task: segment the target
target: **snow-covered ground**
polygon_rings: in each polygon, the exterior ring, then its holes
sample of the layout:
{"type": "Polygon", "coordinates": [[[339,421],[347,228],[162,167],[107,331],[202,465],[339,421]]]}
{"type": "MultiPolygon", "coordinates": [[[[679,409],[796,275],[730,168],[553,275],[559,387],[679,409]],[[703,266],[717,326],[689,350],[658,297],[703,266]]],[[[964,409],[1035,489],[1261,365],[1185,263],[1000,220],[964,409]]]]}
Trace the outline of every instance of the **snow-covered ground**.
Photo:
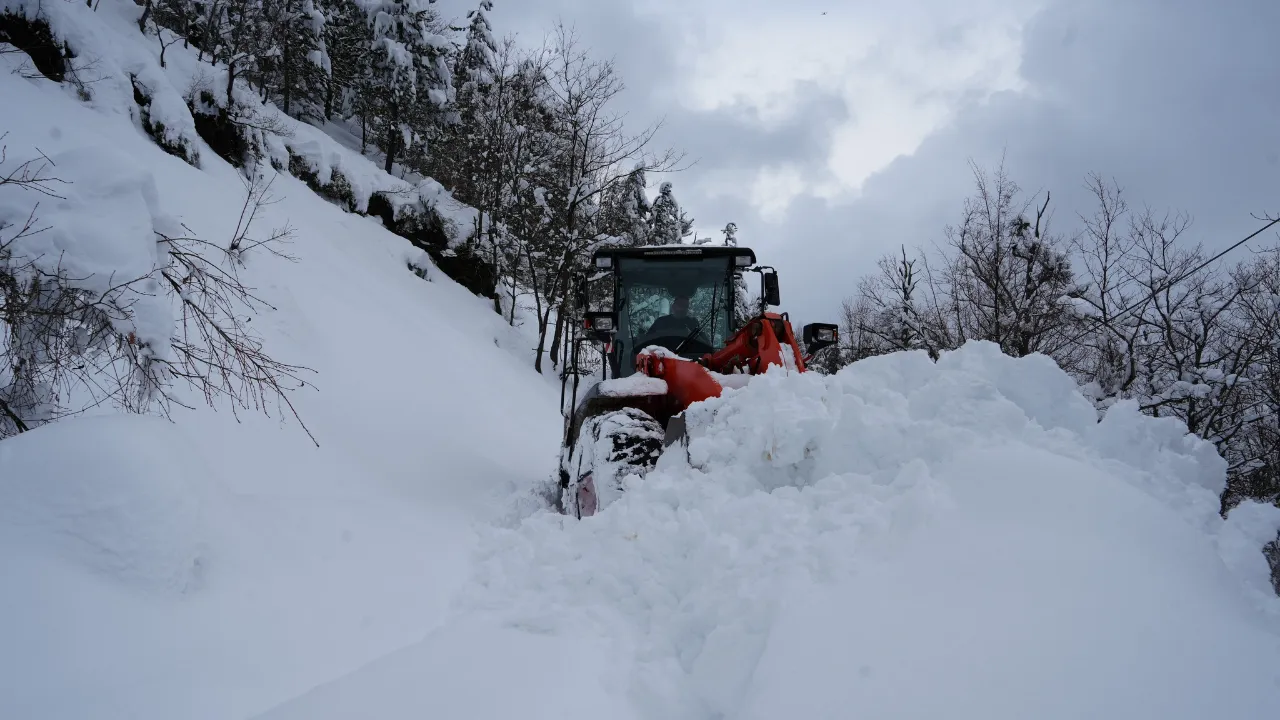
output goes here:
{"type": "MultiPolygon", "coordinates": [[[[405,266],[419,251],[372,219],[344,212],[285,174],[270,189],[280,202],[266,208],[257,228],[262,236],[287,223],[295,230],[291,261],[250,252],[241,276],[277,309],[253,320],[272,355],[317,370],[294,400],[319,449],[289,416],[208,411],[201,397],[186,397],[198,410],[175,408],[174,421],[99,412],[0,441],[0,718],[219,719],[249,717],[421,638],[441,622],[450,596],[467,578],[475,525],[505,508],[497,499],[551,474],[560,433],[557,386],[534,375],[530,340],[507,327],[486,303],[433,269],[428,283],[405,266]]],[[[11,161],[42,151],[57,163],[52,174],[73,184],[58,188],[67,201],[44,198],[39,209],[80,257],[110,262],[113,249],[154,251],[151,212],[168,214],[200,237],[226,243],[238,219],[245,190],[238,172],[202,145],[199,170],[156,147],[127,112],[131,89],[110,78],[94,85],[95,101],[85,105],[66,87],[14,73],[21,54],[0,54],[0,127],[11,161]]],[[[107,69],[134,56],[139,70],[153,48],[122,45],[128,22],[100,27],[97,47],[120,51],[105,58],[107,69]]],[[[104,0],[99,9],[103,23],[134,4],[104,0]]],[[[182,73],[181,45],[167,53],[172,72],[182,73]]],[[[67,12],[93,13],[81,3],[58,3],[67,12]]],[[[351,167],[362,161],[349,153],[341,157],[351,167]]]]}
{"type": "MultiPolygon", "coordinates": [[[[293,225],[296,262],[251,254],[243,274],[277,309],[255,319],[271,353],[319,371],[295,400],[320,448],[290,419],[179,408],[173,421],[100,412],[0,441],[0,718],[336,720],[340,718],[756,719],[771,718],[1274,718],[1280,715],[1280,601],[1271,592],[1260,548],[1280,527],[1280,510],[1247,504],[1224,522],[1215,514],[1225,469],[1220,457],[1172,420],[1152,420],[1122,403],[1101,422],[1069,378],[1043,357],[1012,360],[979,343],[931,362],[921,354],[900,354],[858,362],[835,376],[769,374],[691,411],[689,449],[666,452],[655,471],[596,516],[580,522],[516,504],[553,470],[561,427],[553,385],[530,370],[530,339],[504,325],[487,304],[436,272],[427,283],[405,267],[416,251],[373,220],[344,212],[282,174],[261,226],[293,225]]],[[[244,197],[238,173],[197,141],[199,169],[156,148],[130,112],[130,84],[99,83],[87,105],[66,88],[14,74],[16,55],[0,54],[0,127],[14,156],[38,146],[79,189],[56,213],[72,247],[93,250],[93,238],[147,238],[157,222],[181,221],[205,239],[229,238],[244,197]]],[[[151,48],[129,41],[132,3],[102,0],[98,25],[78,27],[108,68],[137,73],[161,101],[175,99],[197,68],[175,45],[162,72],[151,48]]],[[[312,135],[316,157],[380,183],[376,168],[340,144],[312,135]]],[[[78,3],[64,4],[68,18],[93,12],[78,3]]]]}
{"type": "Polygon", "coordinates": [[[1101,424],[1069,378],[1044,357],[1010,360],[990,345],[972,344],[933,363],[921,352],[858,362],[834,377],[771,374],[691,411],[689,450],[665,453],[657,469],[598,515],[576,523],[543,513],[485,534],[474,580],[458,596],[458,618],[421,643],[268,713],[261,720],[358,718],[856,718],[1273,718],[1280,707],[1280,601],[1271,593],[1259,544],[1280,524],[1280,511],[1251,504],[1225,524],[1215,513],[1225,467],[1214,451],[1172,421],[1147,418],[1128,405],[1116,406],[1101,424]]]}

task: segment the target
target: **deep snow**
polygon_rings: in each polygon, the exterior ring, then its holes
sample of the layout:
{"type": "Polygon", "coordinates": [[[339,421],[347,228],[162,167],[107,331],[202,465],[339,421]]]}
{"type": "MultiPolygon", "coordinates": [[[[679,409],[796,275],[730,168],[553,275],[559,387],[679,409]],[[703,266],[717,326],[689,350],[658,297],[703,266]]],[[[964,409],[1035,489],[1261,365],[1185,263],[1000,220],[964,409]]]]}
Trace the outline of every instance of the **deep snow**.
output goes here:
{"type": "MultiPolygon", "coordinates": [[[[426,283],[405,266],[421,254],[370,219],[343,212],[284,175],[261,227],[294,226],[296,263],[252,254],[243,273],[277,309],[255,320],[274,354],[319,371],[296,401],[320,448],[290,420],[204,409],[175,412],[175,422],[101,412],[0,441],[0,717],[315,720],[346,718],[934,718],[1273,718],[1280,715],[1280,601],[1271,594],[1260,547],[1280,526],[1280,510],[1247,504],[1224,522],[1215,514],[1224,463],[1174,420],[1152,420],[1122,402],[1100,424],[1072,381],[1043,357],[1012,360],[979,343],[932,362],[919,353],[863,360],[833,377],[773,372],[690,411],[688,453],[675,449],[600,514],[579,523],[529,506],[530,493],[552,473],[561,426],[552,386],[529,369],[529,340],[439,272],[426,283]]],[[[56,215],[67,245],[107,264],[145,260],[148,230],[178,220],[206,239],[229,239],[244,193],[237,173],[190,135],[178,89],[198,70],[176,45],[163,72],[154,61],[159,48],[131,41],[132,3],[102,0],[98,14],[73,2],[56,11],[102,24],[71,27],[106,60],[88,105],[66,88],[14,74],[15,55],[0,55],[0,125],[13,156],[39,146],[78,188],[56,215]],[[161,151],[144,135],[118,72],[137,72],[175,132],[200,150],[200,170],[161,151]]],[[[383,181],[367,161],[302,127],[295,145],[323,167],[357,168],[362,189],[383,181]]]]}
{"type": "MultiPolygon", "coordinates": [[[[432,269],[428,283],[405,266],[422,253],[372,219],[343,212],[285,174],[270,188],[279,202],[265,209],[256,234],[289,224],[296,232],[287,250],[298,262],[250,252],[240,274],[276,309],[253,320],[274,357],[316,369],[294,400],[319,449],[288,415],[207,410],[202,398],[186,396],[196,411],[175,408],[174,419],[113,415],[107,408],[0,442],[0,718],[201,719],[247,718],[423,637],[443,620],[449,596],[466,580],[476,525],[505,510],[498,500],[551,474],[561,427],[553,385],[532,373],[531,342],[494,315],[491,306],[432,269]]],[[[229,241],[246,192],[238,172],[201,144],[199,170],[157,148],[139,127],[128,82],[109,77],[93,85],[94,101],[83,104],[70,89],[14,72],[22,55],[0,53],[0,127],[11,161],[42,151],[58,162],[52,174],[73,183],[61,189],[66,201],[43,200],[39,215],[57,223],[57,238],[87,263],[147,262],[158,214],[186,224],[200,238],[229,241]]],[[[80,3],[59,3],[52,9],[88,17],[108,73],[129,62],[175,94],[187,69],[180,45],[169,49],[170,77],[153,66],[156,47],[128,45],[133,3],[103,0],[97,14],[80,3]]],[[[347,168],[369,162],[343,154],[347,168]]]]}
{"type": "Polygon", "coordinates": [[[840,718],[1273,718],[1280,707],[1280,603],[1267,587],[1267,568],[1254,540],[1280,525],[1280,510],[1253,505],[1225,524],[1215,513],[1226,466],[1213,450],[1173,421],[1150,419],[1128,404],[1115,406],[1101,423],[1072,381],[1045,357],[1010,359],[988,344],[972,344],[933,363],[921,352],[863,360],[833,377],[772,372],[689,411],[689,449],[666,451],[653,472],[595,517],[573,522],[544,512],[485,533],[471,582],[453,604],[458,618],[422,643],[285,705],[260,720],[435,717],[840,718]]]}

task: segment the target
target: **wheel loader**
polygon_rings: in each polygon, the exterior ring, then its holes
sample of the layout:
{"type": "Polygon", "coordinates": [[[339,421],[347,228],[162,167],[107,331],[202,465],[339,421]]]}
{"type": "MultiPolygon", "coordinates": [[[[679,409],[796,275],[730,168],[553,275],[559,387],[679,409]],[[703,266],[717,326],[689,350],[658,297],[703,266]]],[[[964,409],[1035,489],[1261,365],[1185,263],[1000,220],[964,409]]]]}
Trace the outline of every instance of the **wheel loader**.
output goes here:
{"type": "Polygon", "coordinates": [[[557,510],[579,519],[596,513],[621,493],[624,478],[650,471],[665,448],[684,439],[684,411],[692,404],[720,395],[725,387],[739,387],[774,364],[803,373],[816,352],[838,342],[837,325],[811,322],[802,329],[803,351],[786,314],[768,310],[780,304],[777,272],[773,267],[757,266],[753,250],[737,246],[669,245],[599,249],[592,255],[589,269],[574,282],[576,310],[582,321],[573,326],[562,363],[562,407],[565,423],[559,468],[557,510]],[[760,275],[759,303],[750,310],[745,293],[747,272],[760,275]],[[591,380],[579,399],[579,382],[589,371],[591,380]]]}

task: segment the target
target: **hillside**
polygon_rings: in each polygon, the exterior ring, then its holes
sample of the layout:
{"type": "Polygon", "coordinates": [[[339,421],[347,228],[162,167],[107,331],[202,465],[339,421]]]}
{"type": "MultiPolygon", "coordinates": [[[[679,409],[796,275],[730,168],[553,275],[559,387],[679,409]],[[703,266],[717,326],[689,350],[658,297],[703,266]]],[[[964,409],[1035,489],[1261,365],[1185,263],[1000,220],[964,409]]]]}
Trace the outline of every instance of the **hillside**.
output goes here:
{"type": "MultiPolygon", "coordinates": [[[[263,207],[251,236],[289,225],[293,239],[281,248],[293,261],[264,252],[247,254],[240,276],[271,306],[252,320],[272,356],[313,369],[300,375],[312,385],[290,395],[318,448],[286,408],[234,413],[224,398],[210,411],[199,394],[180,385],[172,419],[118,414],[108,406],[0,442],[0,634],[6,638],[0,657],[0,716],[38,718],[244,718],[420,638],[440,622],[450,594],[466,577],[474,524],[503,511],[509,494],[550,475],[559,437],[556,388],[531,371],[531,341],[423,258],[423,250],[384,229],[378,219],[346,212],[289,175],[271,172],[274,203],[263,207]],[[408,268],[410,261],[426,266],[426,280],[408,268]]],[[[185,224],[192,235],[219,243],[230,241],[245,200],[244,176],[195,135],[183,135],[199,153],[199,168],[161,150],[141,127],[124,67],[152,79],[156,98],[175,98],[186,71],[180,46],[169,49],[166,75],[151,51],[128,36],[132,4],[103,1],[96,15],[79,3],[57,4],[72,38],[103,54],[90,103],[77,98],[75,88],[33,75],[22,53],[0,54],[0,128],[11,162],[46,153],[64,199],[40,198],[39,211],[66,250],[87,262],[117,262],[145,252],[155,217],[185,224]]],[[[344,168],[365,168],[367,178],[380,177],[373,164],[315,132],[308,141],[344,168]]],[[[0,206],[28,198],[0,187],[0,206]]]]}
{"type": "MultiPolygon", "coordinates": [[[[970,343],[933,361],[923,352],[896,352],[855,362],[834,375],[773,371],[688,412],[689,446],[667,450],[655,470],[595,517],[573,522],[529,500],[553,471],[562,427],[557,383],[531,369],[534,340],[437,267],[473,213],[428,179],[400,180],[321,130],[279,115],[251,140],[254,163],[231,163],[201,135],[188,96],[195,80],[218,86],[217,69],[183,46],[141,43],[133,3],[105,0],[95,9],[73,2],[42,7],[56,37],[74,48],[77,78],[57,82],[21,52],[0,52],[0,127],[11,163],[44,156],[58,182],[35,206],[47,229],[13,244],[37,269],[64,268],[84,292],[103,292],[113,274],[146,273],[162,259],[156,235],[198,238],[264,301],[250,322],[273,358],[305,367],[289,407],[235,408],[228,397],[176,382],[171,417],[124,413],[108,404],[0,440],[0,718],[339,720],[374,717],[707,720],[815,717],[1272,719],[1280,705],[1280,608],[1261,549],[1280,530],[1280,509],[1250,501],[1219,517],[1227,463],[1176,419],[1146,417],[1128,400],[1113,405],[1101,421],[1075,381],[1043,355],[1011,359],[990,343],[970,343]],[[247,167],[261,170],[273,196],[243,233],[247,167]],[[277,255],[254,242],[290,227],[277,255]],[[370,209],[380,192],[390,216],[370,209]]],[[[114,327],[163,357],[187,293],[142,286],[114,327]]],[[[31,193],[0,185],[0,225],[33,212],[31,193]]],[[[38,8],[21,0],[0,0],[10,15],[38,8]]],[[[270,114],[246,89],[245,106],[270,114]]]]}

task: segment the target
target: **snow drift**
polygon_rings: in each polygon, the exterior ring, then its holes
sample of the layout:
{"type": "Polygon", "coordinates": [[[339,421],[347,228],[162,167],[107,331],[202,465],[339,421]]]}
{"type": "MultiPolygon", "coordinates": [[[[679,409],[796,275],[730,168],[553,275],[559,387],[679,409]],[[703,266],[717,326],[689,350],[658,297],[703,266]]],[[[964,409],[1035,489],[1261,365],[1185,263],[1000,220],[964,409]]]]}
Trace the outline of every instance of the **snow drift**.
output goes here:
{"type": "Polygon", "coordinates": [[[1069,377],[1044,357],[1012,359],[979,342],[932,362],[920,352],[864,360],[831,377],[773,372],[689,410],[689,447],[668,449],[655,470],[597,516],[579,522],[541,513],[485,536],[475,578],[454,603],[472,643],[461,657],[457,632],[443,629],[420,645],[306,695],[262,719],[322,718],[501,717],[474,714],[473,687],[435,669],[441,658],[457,657],[494,688],[529,688],[529,676],[546,681],[519,701],[520,717],[755,718],[801,717],[1110,718],[1271,718],[1280,706],[1280,616],[1258,545],[1238,541],[1265,523],[1274,534],[1280,512],[1248,505],[1224,523],[1215,513],[1226,467],[1214,450],[1173,421],[1152,419],[1121,403],[1101,422],[1069,377]],[[535,660],[508,664],[535,646],[544,648],[535,660]]]}

